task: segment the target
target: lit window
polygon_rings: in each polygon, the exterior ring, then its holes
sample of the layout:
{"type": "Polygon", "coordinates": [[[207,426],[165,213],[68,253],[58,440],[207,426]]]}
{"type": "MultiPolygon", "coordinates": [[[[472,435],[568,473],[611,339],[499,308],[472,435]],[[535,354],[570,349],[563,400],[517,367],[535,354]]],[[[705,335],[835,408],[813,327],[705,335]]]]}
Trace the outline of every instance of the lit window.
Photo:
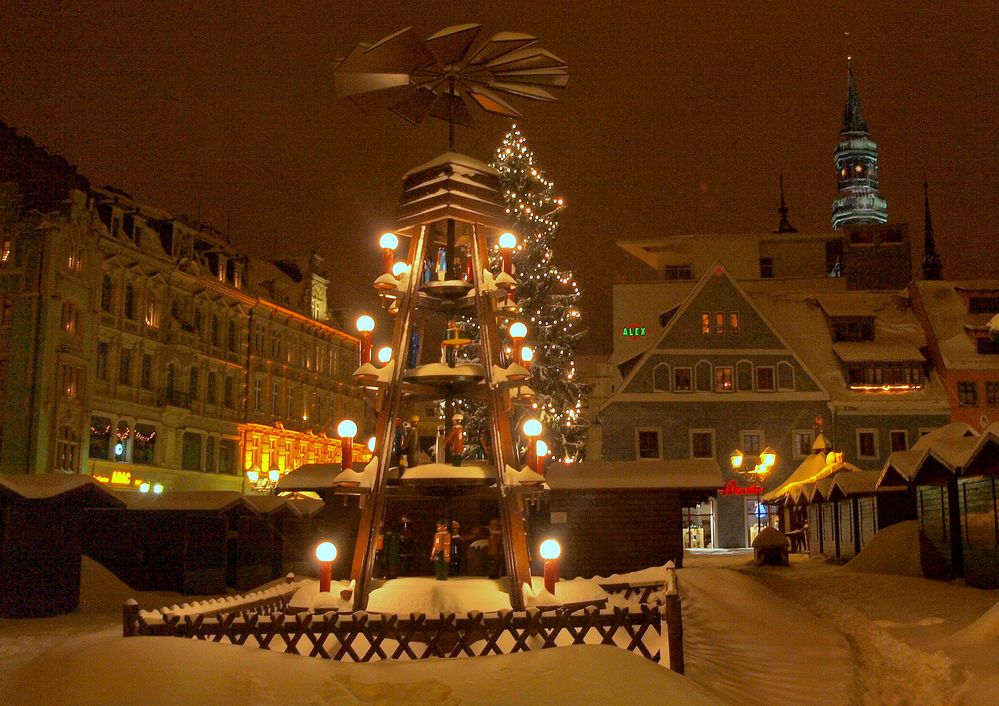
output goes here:
{"type": "Polygon", "coordinates": [[[729,312],[729,333],[736,335],[739,333],[739,312],[729,312]]]}
{"type": "Polygon", "coordinates": [[[72,366],[64,365],[62,370],[63,374],[63,392],[66,397],[72,399],[76,398],[78,392],[79,378],[79,370],[72,366]]]}
{"type": "Polygon", "coordinates": [[[731,392],[734,390],[733,381],[733,368],[729,366],[715,366],[715,392],[731,392]]]}
{"type": "Polygon", "coordinates": [[[702,334],[706,335],[711,333],[710,312],[702,312],[701,317],[701,322],[702,334]]]}
{"type": "Polygon", "coordinates": [[[0,245],[0,264],[6,264],[12,262],[13,256],[13,239],[5,238],[0,245]]]}
{"type": "Polygon", "coordinates": [[[725,333],[725,314],[722,312],[717,312],[715,315],[715,334],[721,335],[725,333]]]}
{"type": "Polygon", "coordinates": [[[692,379],[691,368],[687,367],[674,368],[673,375],[673,390],[676,392],[688,392],[692,391],[692,379]]]}
{"type": "Polygon", "coordinates": [[[78,313],[76,307],[70,302],[64,302],[62,306],[61,328],[65,333],[73,334],[76,332],[78,321],[78,313]]]}

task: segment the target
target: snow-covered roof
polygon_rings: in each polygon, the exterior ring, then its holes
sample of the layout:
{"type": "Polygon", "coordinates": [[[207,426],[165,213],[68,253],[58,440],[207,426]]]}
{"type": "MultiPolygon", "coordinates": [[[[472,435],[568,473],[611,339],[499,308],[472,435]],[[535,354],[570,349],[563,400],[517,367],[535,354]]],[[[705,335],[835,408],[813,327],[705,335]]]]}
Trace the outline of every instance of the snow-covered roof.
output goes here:
{"type": "Polygon", "coordinates": [[[875,312],[871,306],[866,300],[863,292],[845,292],[836,294],[827,294],[816,297],[817,303],[826,314],[831,317],[875,317],[875,312]]]}
{"type": "Polygon", "coordinates": [[[991,317],[990,313],[971,314],[965,301],[965,296],[972,292],[986,292],[990,296],[999,295],[999,280],[932,281],[923,280],[914,282],[912,286],[916,289],[945,366],[950,369],[981,370],[994,370],[999,368],[999,363],[994,356],[978,354],[973,336],[968,333],[969,329],[984,329],[991,317]]]}
{"type": "Polygon", "coordinates": [[[270,515],[277,514],[281,512],[291,512],[287,499],[273,495],[245,495],[242,499],[247,506],[259,515],[270,515]]]}
{"type": "Polygon", "coordinates": [[[790,489],[798,487],[802,484],[811,480],[826,466],[826,453],[814,453],[807,456],[789,476],[783,483],[762,496],[762,500],[767,501],[777,500],[784,496],[790,489]]]}
{"type": "Polygon", "coordinates": [[[322,500],[304,497],[287,498],[287,504],[290,510],[300,517],[310,517],[316,514],[323,508],[325,504],[322,500]]]}
{"type": "Polygon", "coordinates": [[[665,489],[714,489],[723,487],[724,483],[720,467],[715,459],[678,459],[655,461],[587,461],[569,464],[553,463],[545,472],[545,479],[553,490],[658,488],[665,489]]]}
{"type": "Polygon", "coordinates": [[[896,411],[908,409],[930,412],[949,413],[950,408],[945,390],[937,374],[930,369],[923,388],[889,392],[850,389],[842,362],[912,362],[926,360],[919,350],[927,343],[922,328],[913,311],[905,291],[878,291],[827,293],[818,298],[808,289],[793,290],[794,282],[785,282],[783,288],[752,281],[742,283],[752,300],[829,392],[832,406],[849,405],[858,409],[889,409],[896,411]],[[874,317],[874,336],[871,342],[833,342],[830,328],[822,309],[827,306],[834,311],[859,311],[862,307],[871,311],[874,317]]]}
{"type": "Polygon", "coordinates": [[[327,489],[336,486],[336,478],[342,469],[341,464],[306,464],[283,475],[277,483],[276,492],[327,489]]]}
{"type": "Polygon", "coordinates": [[[842,454],[831,452],[827,454],[813,454],[806,458],[784,483],[763,496],[764,501],[775,502],[788,495],[791,490],[808,486],[814,489],[807,496],[810,501],[814,498],[816,490],[821,492],[823,498],[828,498],[827,492],[831,487],[832,477],[842,473],[860,473],[860,469],[852,464],[842,460],[842,454]]]}
{"type": "Polygon", "coordinates": [[[85,505],[102,507],[122,505],[121,501],[100,484],[87,475],[67,474],[25,474],[21,475],[0,475],[0,496],[11,495],[30,500],[50,499],[67,493],[82,494],[85,498],[85,505]]]}
{"type": "Polygon", "coordinates": [[[409,176],[439,166],[446,164],[452,164],[467,167],[477,171],[496,175],[498,172],[487,164],[464,154],[451,151],[444,153],[433,159],[425,163],[419,165],[407,171],[404,176],[409,176]]]}
{"type": "Polygon", "coordinates": [[[238,505],[246,506],[243,502],[243,496],[239,491],[208,490],[206,491],[166,491],[161,494],[145,493],[137,493],[133,491],[115,492],[116,496],[124,502],[128,510],[135,511],[181,511],[204,512],[224,512],[238,505]]]}
{"type": "MultiPolygon", "coordinates": [[[[832,494],[844,497],[850,497],[856,495],[869,495],[879,491],[878,482],[881,473],[877,471],[861,471],[854,473],[839,473],[833,479],[833,485],[832,494]]],[[[882,492],[903,491],[903,487],[888,487],[880,489],[882,492]]]]}

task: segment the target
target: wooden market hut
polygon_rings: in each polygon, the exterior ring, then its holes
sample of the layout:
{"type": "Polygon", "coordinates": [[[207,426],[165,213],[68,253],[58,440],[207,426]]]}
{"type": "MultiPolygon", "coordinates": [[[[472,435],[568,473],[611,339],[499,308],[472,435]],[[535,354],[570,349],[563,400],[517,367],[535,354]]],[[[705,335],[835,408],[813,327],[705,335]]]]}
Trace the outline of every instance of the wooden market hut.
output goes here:
{"type": "Polygon", "coordinates": [[[215,595],[225,593],[229,555],[230,530],[235,531],[240,516],[254,514],[254,510],[243,502],[243,497],[238,491],[179,491],[160,494],[127,492],[115,493],[126,505],[124,512],[105,513],[94,520],[95,534],[87,553],[103,564],[136,590],[173,591],[189,595],[215,595]],[[105,540],[98,545],[93,540],[99,537],[105,540]]]}
{"type": "Polygon", "coordinates": [[[720,468],[714,459],[685,460],[553,463],[544,476],[551,489],[537,511],[532,514],[530,525],[534,546],[548,536],[557,539],[563,547],[560,569],[563,576],[568,577],[627,572],[672,561],[681,568],[683,557],[682,509],[713,496],[724,485],[720,468]]]}
{"type": "Polygon", "coordinates": [[[967,461],[957,482],[958,502],[962,528],[962,555],[965,580],[970,585],[982,588],[999,588],[999,425],[994,424],[985,430],[967,461]]]}
{"type": "Polygon", "coordinates": [[[290,572],[299,575],[310,574],[316,570],[317,566],[314,554],[315,547],[318,543],[316,517],[323,511],[324,501],[294,494],[286,500],[291,513],[278,518],[278,531],[275,536],[278,547],[275,552],[275,567],[276,575],[284,575],[290,572]]]}
{"type": "Polygon", "coordinates": [[[878,489],[877,484],[881,473],[877,471],[861,471],[850,473],[840,473],[834,476],[828,499],[836,508],[838,526],[836,556],[845,561],[855,556],[880,529],[912,517],[907,502],[907,490],[903,487],[886,487],[878,489]]]}
{"type": "Polygon", "coordinates": [[[279,538],[282,521],[296,515],[285,498],[272,495],[245,495],[241,501],[251,509],[252,513],[238,513],[233,516],[234,528],[230,529],[229,538],[226,585],[242,590],[253,589],[280,576],[280,561],[275,572],[275,556],[280,557],[281,549],[279,538]]]}
{"type": "Polygon", "coordinates": [[[122,506],[121,502],[88,476],[56,474],[0,475],[0,618],[46,617],[74,611],[79,603],[84,512],[86,508],[100,507],[113,508],[122,506]]]}
{"type": "Polygon", "coordinates": [[[809,555],[814,556],[823,555],[827,557],[838,558],[838,515],[835,504],[828,501],[833,481],[832,477],[827,476],[810,483],[807,491],[806,498],[809,505],[809,517],[810,527],[815,527],[817,531],[816,541],[809,543],[809,555]]]}

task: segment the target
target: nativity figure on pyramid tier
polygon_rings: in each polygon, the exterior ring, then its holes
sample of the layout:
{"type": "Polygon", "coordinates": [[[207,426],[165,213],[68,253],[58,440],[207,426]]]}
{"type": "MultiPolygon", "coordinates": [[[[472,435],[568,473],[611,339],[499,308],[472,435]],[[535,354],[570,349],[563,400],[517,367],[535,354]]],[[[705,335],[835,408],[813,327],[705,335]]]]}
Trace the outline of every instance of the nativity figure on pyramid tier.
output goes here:
{"type": "Polygon", "coordinates": [[[438,524],[430,556],[437,578],[446,580],[452,559],[452,537],[449,527],[490,525],[491,574],[508,576],[511,606],[523,609],[523,586],[532,583],[524,517],[534,499],[546,490],[543,476],[525,459],[533,456],[538,433],[525,439],[513,425],[515,405],[529,405],[533,397],[524,393],[532,377],[520,352],[531,331],[516,316],[517,274],[508,266],[500,268],[494,255],[516,243],[498,171],[479,160],[455,151],[456,126],[471,126],[470,105],[511,118],[519,117],[508,96],[554,102],[551,90],[567,86],[568,70],[560,58],[539,47],[534,36],[509,32],[481,36],[481,25],[470,24],[446,28],[425,39],[407,28],[374,44],[359,44],[334,70],[337,92],[364,109],[387,108],[415,125],[432,116],[448,123],[448,151],[405,173],[394,226],[379,239],[383,270],[373,284],[385,312],[393,318],[390,343],[380,350],[377,363],[370,359],[370,339],[353,379],[369,392],[377,417],[373,456],[362,472],[350,472],[356,483],[340,490],[364,496],[351,570],[355,609],[364,609],[371,590],[380,524],[389,516],[416,507],[411,498],[437,499],[421,505],[447,508],[438,524]],[[465,461],[465,421],[461,409],[470,400],[487,409],[483,459],[465,461]],[[433,461],[421,445],[418,419],[399,437],[396,421],[423,410],[435,410],[445,427],[435,440],[433,461]],[[395,458],[402,467],[398,485],[388,483],[395,458]],[[424,344],[440,335],[440,358],[424,344]],[[526,440],[528,455],[520,452],[526,440]]]}

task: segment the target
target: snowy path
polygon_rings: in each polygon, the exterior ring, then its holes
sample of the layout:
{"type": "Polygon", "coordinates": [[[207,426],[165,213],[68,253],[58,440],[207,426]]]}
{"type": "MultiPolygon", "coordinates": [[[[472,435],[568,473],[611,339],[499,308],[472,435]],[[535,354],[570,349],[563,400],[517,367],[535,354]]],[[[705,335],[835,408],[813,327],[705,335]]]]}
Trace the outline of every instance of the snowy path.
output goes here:
{"type": "Polygon", "coordinates": [[[728,702],[744,704],[846,704],[852,702],[855,669],[849,644],[834,628],[737,571],[717,568],[688,568],[680,570],[679,579],[683,611],[686,675],[702,686],[711,689],[728,702]]]}

